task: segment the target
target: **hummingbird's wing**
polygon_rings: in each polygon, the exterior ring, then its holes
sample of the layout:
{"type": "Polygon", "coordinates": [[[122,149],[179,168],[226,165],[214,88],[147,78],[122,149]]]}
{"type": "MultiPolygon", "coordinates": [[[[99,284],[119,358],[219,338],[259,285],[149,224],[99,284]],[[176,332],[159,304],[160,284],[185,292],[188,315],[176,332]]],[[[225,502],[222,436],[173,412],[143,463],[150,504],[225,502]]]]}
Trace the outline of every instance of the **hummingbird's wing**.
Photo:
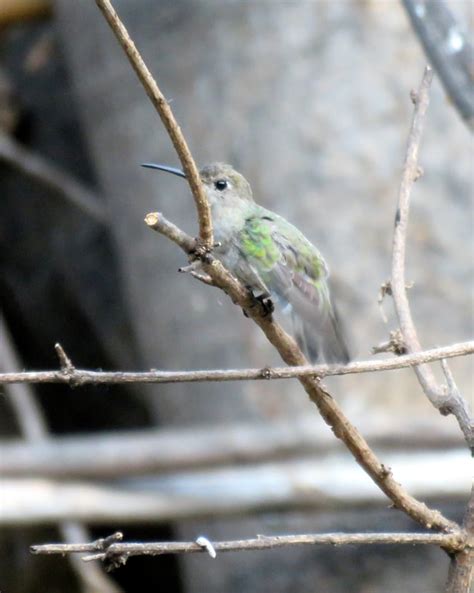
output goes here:
{"type": "Polygon", "coordinates": [[[327,281],[328,271],[325,261],[320,253],[297,228],[276,214],[261,208],[253,215],[247,219],[238,240],[242,254],[261,284],[266,286],[270,295],[291,308],[297,340],[311,361],[340,362],[347,362],[350,358],[337,321],[335,310],[331,302],[327,281]]]}

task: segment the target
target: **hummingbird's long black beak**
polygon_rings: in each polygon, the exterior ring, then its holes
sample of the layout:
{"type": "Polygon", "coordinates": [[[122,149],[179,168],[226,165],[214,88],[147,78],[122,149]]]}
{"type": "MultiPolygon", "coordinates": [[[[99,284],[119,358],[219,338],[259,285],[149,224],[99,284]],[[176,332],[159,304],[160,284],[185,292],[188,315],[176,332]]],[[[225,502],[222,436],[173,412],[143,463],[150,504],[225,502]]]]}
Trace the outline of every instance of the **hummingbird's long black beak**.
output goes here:
{"type": "Polygon", "coordinates": [[[148,163],[142,163],[141,166],[147,168],[155,169],[165,171],[181,177],[186,178],[186,176],[182,170],[177,168],[165,165],[160,164],[148,163]]]}

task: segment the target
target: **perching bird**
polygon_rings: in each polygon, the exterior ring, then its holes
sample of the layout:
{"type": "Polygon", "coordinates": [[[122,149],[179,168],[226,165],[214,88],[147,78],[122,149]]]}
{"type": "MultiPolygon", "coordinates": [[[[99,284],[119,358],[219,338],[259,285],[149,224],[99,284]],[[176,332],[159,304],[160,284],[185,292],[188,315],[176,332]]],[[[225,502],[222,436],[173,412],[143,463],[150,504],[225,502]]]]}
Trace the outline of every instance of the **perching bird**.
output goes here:
{"type": "MultiPolygon", "coordinates": [[[[214,163],[201,169],[200,176],[210,203],[215,241],[217,245],[213,252],[226,268],[256,295],[270,298],[286,313],[291,313],[296,338],[301,348],[312,362],[349,362],[349,354],[339,327],[328,286],[328,268],[321,254],[299,230],[280,216],[254,202],[250,185],[245,178],[228,164],[214,163]]],[[[142,166],[169,172],[185,178],[183,171],[170,166],[147,163],[142,166]]]]}

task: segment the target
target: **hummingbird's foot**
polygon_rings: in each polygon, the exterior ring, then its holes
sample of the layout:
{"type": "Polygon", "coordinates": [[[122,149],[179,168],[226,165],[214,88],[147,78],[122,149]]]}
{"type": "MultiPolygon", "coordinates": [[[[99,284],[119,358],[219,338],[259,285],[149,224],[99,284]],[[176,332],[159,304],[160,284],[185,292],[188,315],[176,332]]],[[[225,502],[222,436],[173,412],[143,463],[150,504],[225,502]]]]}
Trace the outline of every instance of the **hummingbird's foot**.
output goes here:
{"type": "MultiPolygon", "coordinates": [[[[273,314],[275,308],[274,304],[268,293],[263,293],[257,296],[254,293],[251,288],[252,287],[246,286],[254,302],[252,308],[256,306],[260,306],[262,310],[262,316],[266,317],[273,314]]],[[[244,316],[248,317],[247,311],[243,310],[244,316]]]]}
{"type": "Polygon", "coordinates": [[[263,310],[263,315],[264,317],[271,316],[275,309],[274,303],[273,302],[271,298],[267,295],[261,295],[255,298],[259,301],[259,302],[263,310]]]}

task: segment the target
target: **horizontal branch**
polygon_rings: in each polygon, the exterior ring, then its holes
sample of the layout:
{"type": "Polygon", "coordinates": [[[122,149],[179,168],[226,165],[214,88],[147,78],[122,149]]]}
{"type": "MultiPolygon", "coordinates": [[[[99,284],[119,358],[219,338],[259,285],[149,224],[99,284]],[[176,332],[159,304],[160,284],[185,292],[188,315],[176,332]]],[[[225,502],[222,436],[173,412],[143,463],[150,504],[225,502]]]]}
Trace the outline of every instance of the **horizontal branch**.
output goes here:
{"type": "Polygon", "coordinates": [[[103,540],[84,544],[47,544],[30,546],[32,553],[49,555],[56,554],[83,553],[96,553],[83,560],[107,560],[122,563],[129,557],[143,555],[152,556],[165,554],[206,553],[210,547],[216,552],[249,551],[264,550],[305,545],[331,545],[335,546],[348,545],[436,545],[452,551],[464,549],[466,542],[465,537],[461,532],[452,534],[404,533],[335,533],[267,536],[262,534],[255,538],[240,540],[219,541],[213,542],[203,538],[208,544],[207,548],[203,543],[191,542],[177,542],[113,543],[107,546],[103,540]]]}
{"type": "MultiPolygon", "coordinates": [[[[48,447],[50,435],[45,417],[32,386],[26,384],[6,385],[1,396],[5,397],[15,415],[22,438],[22,445],[28,449],[35,451],[43,446],[48,447]]],[[[103,567],[96,563],[85,565],[76,557],[70,555],[68,559],[79,580],[82,591],[93,591],[97,593],[122,593],[121,589],[111,581],[103,571],[103,567]]],[[[20,359],[16,351],[9,333],[6,322],[0,312],[0,369],[7,368],[21,368],[20,359]]],[[[63,521],[57,525],[60,536],[67,542],[72,544],[89,539],[90,535],[86,527],[79,522],[63,521]]]]}
{"type": "MultiPolygon", "coordinates": [[[[76,481],[62,482],[40,478],[9,478],[2,476],[0,514],[0,526],[10,526],[50,524],[65,520],[79,520],[91,525],[154,524],[178,520],[237,515],[280,510],[386,507],[386,499],[381,491],[345,453],[332,453],[320,458],[302,459],[242,466],[236,466],[234,461],[230,466],[160,475],[122,479],[106,485],[76,481]]],[[[384,466],[387,473],[393,468],[398,477],[413,494],[423,500],[441,500],[464,501],[470,489],[470,478],[466,452],[462,449],[447,451],[404,453],[387,453],[384,466]]]]}
{"type": "MultiPolygon", "coordinates": [[[[193,194],[199,219],[200,239],[193,254],[200,259],[204,272],[215,286],[223,290],[260,328],[268,340],[276,349],[285,363],[290,366],[298,366],[307,364],[307,360],[296,343],[268,313],[263,306],[256,306],[255,297],[212,255],[213,239],[210,207],[193,160],[181,131],[174,118],[172,111],[146,66],[136,47],[112,6],[109,0],[96,0],[108,22],[126,53],[128,58],[164,124],[182,163],[184,171],[193,194]]],[[[316,405],[323,419],[331,428],[335,436],[342,441],[358,463],[392,502],[397,507],[425,527],[446,531],[458,530],[458,525],[444,517],[437,511],[429,508],[409,494],[403,488],[386,467],[377,457],[356,427],[352,425],[332,396],[324,389],[318,377],[310,376],[301,376],[299,381],[312,402],[316,405]]],[[[152,226],[152,221],[147,217],[146,223],[152,226]]],[[[179,232],[180,237],[186,237],[185,233],[179,232]]],[[[190,250],[183,247],[188,256],[190,250]]]]}
{"type": "Polygon", "coordinates": [[[143,372],[105,372],[72,368],[53,371],[32,371],[5,373],[0,373],[0,384],[19,383],[65,383],[75,386],[90,384],[157,383],[233,381],[285,379],[304,377],[316,377],[321,379],[325,377],[400,369],[445,359],[474,354],[474,341],[467,341],[448,346],[387,359],[352,362],[346,365],[303,365],[303,366],[225,370],[163,371],[154,370],[143,372]]]}
{"type": "MultiPolygon", "coordinates": [[[[185,428],[167,428],[57,437],[51,437],[47,442],[33,445],[24,442],[6,441],[0,444],[0,474],[4,477],[24,477],[39,476],[43,478],[108,479],[116,477],[179,471],[228,465],[257,463],[332,452],[341,450],[341,444],[314,419],[305,416],[265,423],[236,423],[224,426],[208,425],[185,428]]],[[[461,446],[461,437],[454,424],[439,422],[435,415],[417,419],[409,417],[402,422],[393,422],[393,416],[371,414],[369,419],[362,418],[360,428],[375,449],[419,450],[426,449],[445,450],[461,446]]]]}

